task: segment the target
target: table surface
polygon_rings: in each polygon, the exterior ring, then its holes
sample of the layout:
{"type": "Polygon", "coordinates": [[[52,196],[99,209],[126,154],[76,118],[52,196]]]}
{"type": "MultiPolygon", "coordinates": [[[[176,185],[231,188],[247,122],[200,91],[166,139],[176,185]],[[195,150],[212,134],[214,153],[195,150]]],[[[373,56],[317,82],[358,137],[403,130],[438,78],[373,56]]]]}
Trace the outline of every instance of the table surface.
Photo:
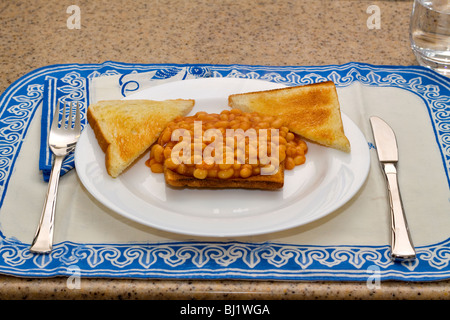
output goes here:
{"type": "MultiPolygon", "coordinates": [[[[81,29],[68,29],[67,3],[54,0],[38,0],[32,1],[1,1],[0,7],[1,67],[0,88],[1,92],[21,76],[37,68],[53,64],[76,63],[101,63],[108,60],[133,63],[183,63],[273,65],[312,66],[347,63],[353,61],[381,65],[418,65],[409,45],[408,27],[412,1],[320,0],[309,1],[303,0],[286,1],[268,0],[145,0],[77,1],[80,10],[81,29]],[[368,28],[376,21],[371,19],[371,5],[376,5],[380,14],[379,28],[368,28]]],[[[0,276],[0,299],[247,299],[446,299],[450,290],[450,281],[427,283],[383,282],[379,288],[369,289],[367,283],[247,281],[210,281],[81,279],[81,288],[70,289],[65,278],[34,279],[0,276]]]]}

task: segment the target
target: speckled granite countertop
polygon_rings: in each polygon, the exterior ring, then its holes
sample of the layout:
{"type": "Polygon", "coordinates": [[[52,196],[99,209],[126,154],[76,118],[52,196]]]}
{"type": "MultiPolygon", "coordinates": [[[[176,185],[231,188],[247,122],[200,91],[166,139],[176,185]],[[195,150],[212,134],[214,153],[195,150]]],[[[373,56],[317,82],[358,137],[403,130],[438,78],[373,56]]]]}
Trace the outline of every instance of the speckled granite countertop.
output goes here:
{"type": "MultiPolygon", "coordinates": [[[[150,0],[76,1],[81,10],[81,29],[69,30],[66,26],[68,2],[38,0],[30,2],[16,0],[0,2],[1,66],[0,91],[4,91],[10,84],[24,74],[42,66],[65,63],[100,63],[108,60],[141,63],[184,63],[286,65],[317,65],[340,64],[352,61],[392,65],[417,65],[409,46],[408,27],[412,1],[320,0],[309,1],[243,0],[200,0],[196,1],[178,0],[150,0]],[[381,19],[380,29],[369,29],[366,24],[369,14],[365,12],[371,4],[380,7],[381,19]]],[[[379,289],[368,289],[365,283],[234,281],[186,281],[82,279],[80,289],[68,289],[66,278],[32,279],[0,276],[0,299],[193,299],[274,299],[447,299],[450,287],[448,281],[429,283],[383,282],[379,289]]]]}

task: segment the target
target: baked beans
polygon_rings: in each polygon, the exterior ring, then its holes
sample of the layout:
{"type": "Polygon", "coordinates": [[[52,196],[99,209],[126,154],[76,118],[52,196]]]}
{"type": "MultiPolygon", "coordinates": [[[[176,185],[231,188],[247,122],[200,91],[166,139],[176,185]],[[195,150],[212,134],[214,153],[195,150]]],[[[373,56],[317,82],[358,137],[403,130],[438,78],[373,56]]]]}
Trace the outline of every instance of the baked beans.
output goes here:
{"type": "Polygon", "coordinates": [[[150,157],[145,163],[155,173],[162,173],[165,167],[180,174],[194,177],[198,179],[215,178],[221,179],[240,178],[246,178],[256,175],[275,173],[278,165],[284,161],[285,169],[290,170],[306,161],[305,155],[308,150],[307,143],[284,126],[283,120],[274,116],[264,116],[255,112],[247,113],[237,109],[223,110],[220,114],[211,114],[201,111],[192,116],[180,117],[169,123],[150,150],[150,157]]]}

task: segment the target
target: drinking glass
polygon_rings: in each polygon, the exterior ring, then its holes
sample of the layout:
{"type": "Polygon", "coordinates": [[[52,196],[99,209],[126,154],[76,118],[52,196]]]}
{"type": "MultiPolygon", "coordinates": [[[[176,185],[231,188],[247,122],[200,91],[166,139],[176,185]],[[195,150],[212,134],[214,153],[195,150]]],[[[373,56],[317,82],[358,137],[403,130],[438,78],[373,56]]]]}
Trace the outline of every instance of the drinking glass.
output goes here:
{"type": "Polygon", "coordinates": [[[414,0],[413,8],[411,16],[410,27],[410,35],[411,47],[420,65],[430,68],[446,76],[450,76],[450,0],[414,0]]]}

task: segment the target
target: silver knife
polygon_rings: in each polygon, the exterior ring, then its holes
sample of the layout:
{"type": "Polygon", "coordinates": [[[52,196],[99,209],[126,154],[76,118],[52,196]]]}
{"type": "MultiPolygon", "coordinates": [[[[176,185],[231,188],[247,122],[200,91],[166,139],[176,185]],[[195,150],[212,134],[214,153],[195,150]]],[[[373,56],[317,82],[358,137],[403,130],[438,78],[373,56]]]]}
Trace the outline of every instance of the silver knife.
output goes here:
{"type": "Polygon", "coordinates": [[[379,117],[371,116],[370,121],[375,142],[378,158],[385,176],[387,185],[390,203],[391,225],[391,258],[395,261],[407,261],[416,259],[416,253],[412,243],[400,193],[397,177],[397,172],[396,165],[398,161],[398,149],[395,134],[390,126],[379,117]]]}

